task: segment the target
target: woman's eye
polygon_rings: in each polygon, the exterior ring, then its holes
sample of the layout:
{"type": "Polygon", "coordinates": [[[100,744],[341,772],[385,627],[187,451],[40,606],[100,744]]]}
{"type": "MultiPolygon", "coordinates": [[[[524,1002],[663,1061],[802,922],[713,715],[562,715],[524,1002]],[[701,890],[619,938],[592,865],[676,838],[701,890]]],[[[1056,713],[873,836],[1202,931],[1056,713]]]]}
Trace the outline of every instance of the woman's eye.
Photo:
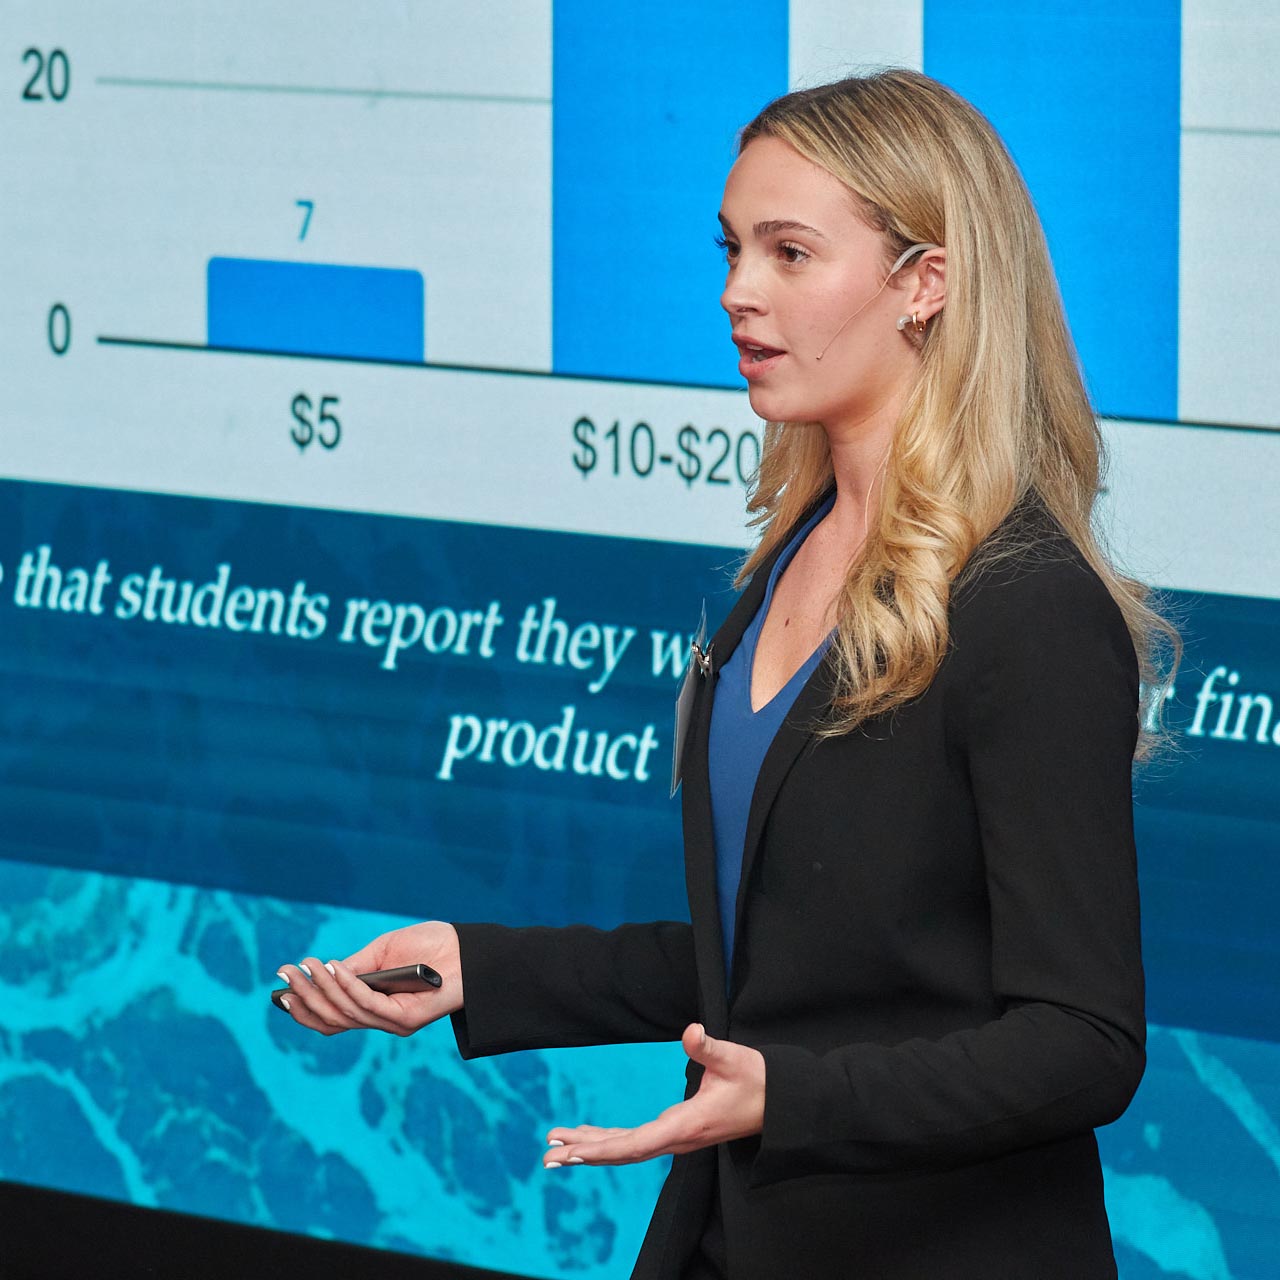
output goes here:
{"type": "Polygon", "coordinates": [[[714,241],[726,259],[730,260],[736,256],[738,252],[738,245],[721,234],[718,234],[713,237],[714,241]]]}
{"type": "Polygon", "coordinates": [[[787,262],[791,264],[798,264],[810,257],[809,253],[798,245],[784,242],[779,247],[779,251],[787,262]]]}

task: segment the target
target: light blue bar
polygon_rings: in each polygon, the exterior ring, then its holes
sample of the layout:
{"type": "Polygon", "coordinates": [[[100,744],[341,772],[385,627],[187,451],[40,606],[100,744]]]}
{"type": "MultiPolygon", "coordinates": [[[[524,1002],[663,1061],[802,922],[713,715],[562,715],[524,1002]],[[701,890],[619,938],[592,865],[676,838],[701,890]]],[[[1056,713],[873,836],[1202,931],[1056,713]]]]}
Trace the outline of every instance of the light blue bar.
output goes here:
{"type": "Polygon", "coordinates": [[[725,176],[733,161],[737,131],[771,99],[788,90],[788,6],[785,0],[762,0],[749,6],[716,0],[704,3],[556,0],[553,12],[553,369],[558,372],[741,386],[726,318],[717,301],[724,285],[724,264],[713,242],[725,176]]]}
{"type": "Polygon", "coordinates": [[[974,102],[999,129],[1024,174],[1044,224],[1073,334],[1096,406],[1106,415],[1173,419],[1177,418],[1181,20],[1180,0],[1135,0],[1120,6],[1109,0],[980,0],[924,0],[924,69],[974,102]]]}
{"type": "Polygon", "coordinates": [[[214,347],[422,363],[425,355],[425,287],[422,275],[414,270],[222,257],[210,258],[207,273],[207,342],[214,347]]]}

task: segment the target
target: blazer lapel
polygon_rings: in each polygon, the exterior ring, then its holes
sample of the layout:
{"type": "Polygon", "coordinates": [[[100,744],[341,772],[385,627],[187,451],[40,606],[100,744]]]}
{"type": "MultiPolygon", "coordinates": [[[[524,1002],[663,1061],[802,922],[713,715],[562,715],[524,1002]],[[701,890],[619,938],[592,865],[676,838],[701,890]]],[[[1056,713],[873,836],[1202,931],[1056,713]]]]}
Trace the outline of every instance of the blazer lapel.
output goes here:
{"type": "Polygon", "coordinates": [[[682,782],[682,813],[685,848],[686,885],[693,927],[693,936],[703,1018],[709,1034],[720,1038],[727,1030],[727,1007],[722,938],[717,907],[713,828],[707,752],[712,704],[710,681],[701,677],[685,752],[686,765],[682,782]]]}
{"type": "Polygon", "coordinates": [[[702,1008],[709,1035],[723,1038],[728,1026],[724,948],[717,901],[715,846],[709,775],[709,740],[716,674],[739,644],[762,599],[778,549],[772,557],[755,572],[708,646],[712,668],[710,677],[700,677],[690,728],[690,740],[685,746],[682,786],[682,814],[685,844],[686,885],[694,929],[695,958],[700,981],[702,1008]]]}
{"type": "Polygon", "coordinates": [[[742,868],[735,908],[735,937],[743,937],[742,920],[746,889],[768,817],[781,785],[802,751],[813,741],[813,729],[831,703],[835,685],[835,662],[833,653],[829,650],[804,685],[770,745],[761,766],[752,795],[744,844],[742,868]]]}
{"type": "MultiPolygon", "coordinates": [[[[811,504],[755,572],[708,646],[712,664],[712,676],[700,680],[684,761],[682,812],[685,840],[686,883],[694,929],[695,956],[700,980],[702,1004],[710,1035],[723,1037],[728,1027],[727,984],[717,902],[714,829],[710,790],[708,753],[716,674],[737,648],[762,601],[772,569],[793,534],[830,494],[829,487],[811,504]]],[[[822,709],[830,687],[815,684],[827,665],[825,660],[806,684],[766,755],[752,799],[744,857],[743,884],[770,805],[787,770],[810,735],[799,727],[822,709]]],[[[741,885],[736,909],[740,918],[742,903],[741,885]]]]}

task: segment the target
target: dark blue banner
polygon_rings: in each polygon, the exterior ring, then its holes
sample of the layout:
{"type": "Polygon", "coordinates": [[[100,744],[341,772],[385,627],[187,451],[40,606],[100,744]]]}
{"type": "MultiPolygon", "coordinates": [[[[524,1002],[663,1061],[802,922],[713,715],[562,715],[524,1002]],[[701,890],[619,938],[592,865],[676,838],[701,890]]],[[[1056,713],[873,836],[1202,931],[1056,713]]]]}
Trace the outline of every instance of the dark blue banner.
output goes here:
{"type": "Polygon", "coordinates": [[[518,922],[678,917],[685,913],[678,808],[669,798],[673,697],[704,596],[713,617],[728,607],[733,554],[720,549],[47,485],[0,483],[0,852],[7,857],[347,906],[518,922]]]}
{"type": "Polygon", "coordinates": [[[1280,899],[1280,601],[1207,594],[1169,596],[1186,643],[1184,660],[1166,713],[1175,732],[1171,749],[1135,774],[1135,809],[1142,876],[1145,958],[1148,976],[1148,1012],[1152,1021],[1280,1041],[1280,938],[1275,908],[1280,899]]]}

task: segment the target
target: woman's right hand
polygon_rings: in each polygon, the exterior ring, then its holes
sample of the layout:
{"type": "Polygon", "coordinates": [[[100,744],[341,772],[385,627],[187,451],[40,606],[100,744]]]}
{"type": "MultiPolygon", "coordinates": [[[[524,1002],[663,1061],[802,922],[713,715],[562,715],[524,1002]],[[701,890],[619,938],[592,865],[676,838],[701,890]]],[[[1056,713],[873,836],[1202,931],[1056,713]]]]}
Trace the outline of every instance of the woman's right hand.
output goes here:
{"type": "Polygon", "coordinates": [[[290,988],[282,1002],[295,1021],[326,1036],[353,1029],[377,1029],[405,1037],[437,1019],[463,1008],[463,989],[458,936],[452,924],[430,920],[385,933],[345,959],[325,962],[309,955],[298,964],[283,964],[277,974],[290,988]],[[356,974],[424,962],[442,975],[442,987],[424,992],[384,994],[370,989],[356,974]]]}

